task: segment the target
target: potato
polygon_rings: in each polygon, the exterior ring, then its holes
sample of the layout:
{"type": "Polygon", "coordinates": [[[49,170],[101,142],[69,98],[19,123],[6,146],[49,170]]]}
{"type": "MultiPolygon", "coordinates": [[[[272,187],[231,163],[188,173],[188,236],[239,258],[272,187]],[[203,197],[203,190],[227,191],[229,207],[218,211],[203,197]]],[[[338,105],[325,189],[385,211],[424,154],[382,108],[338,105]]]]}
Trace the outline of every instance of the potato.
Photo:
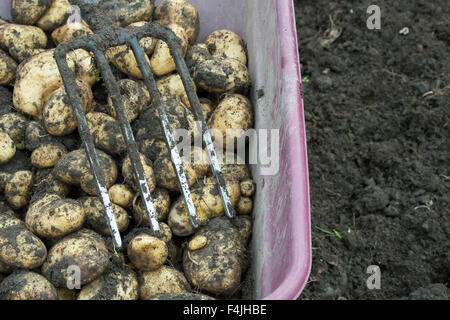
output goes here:
{"type": "Polygon", "coordinates": [[[77,300],[137,300],[139,296],[137,274],[127,266],[122,267],[117,267],[111,270],[107,270],[104,275],[83,287],[78,295],[77,300]]]}
{"type": "Polygon", "coordinates": [[[193,251],[188,248],[184,251],[183,258],[183,269],[187,278],[192,286],[209,293],[230,296],[238,289],[246,263],[245,245],[238,228],[226,217],[219,217],[209,221],[196,232],[194,238],[201,236],[207,237],[207,242],[205,246],[199,249],[193,251]]]}
{"type": "MultiPolygon", "coordinates": [[[[178,191],[179,187],[177,178],[174,167],[169,157],[163,157],[156,160],[154,164],[155,171],[155,178],[157,186],[165,188],[170,191],[178,191]]],[[[191,186],[196,182],[197,178],[196,172],[193,167],[192,163],[184,158],[182,158],[183,167],[186,177],[188,185],[191,186]]]]}
{"type": "Polygon", "coordinates": [[[56,288],[58,295],[58,299],[61,300],[75,300],[76,295],[77,291],[75,289],[61,288],[56,288]]]}
{"type": "Polygon", "coordinates": [[[49,134],[41,123],[36,121],[30,121],[26,123],[25,132],[25,148],[29,151],[33,151],[37,148],[43,143],[46,143],[54,141],[54,138],[49,134]]]}
{"type": "Polygon", "coordinates": [[[22,170],[22,171],[16,171],[8,181],[5,187],[5,195],[6,199],[11,206],[12,207],[17,209],[23,207],[27,205],[33,181],[33,175],[31,171],[22,170]]]}
{"type": "MultiPolygon", "coordinates": [[[[238,94],[231,94],[226,96],[221,101],[210,117],[207,124],[210,130],[218,130],[222,135],[221,140],[220,138],[214,143],[221,147],[226,148],[228,140],[235,141],[245,137],[245,131],[253,126],[253,113],[251,103],[245,96],[238,94]]],[[[215,141],[217,137],[212,136],[214,141],[215,141]]],[[[237,147],[236,141],[234,144],[235,148],[237,147]]]]}
{"type": "Polygon", "coordinates": [[[146,156],[149,160],[154,161],[159,158],[165,156],[170,156],[168,149],[166,145],[166,142],[157,138],[148,138],[150,139],[145,139],[139,142],[139,151],[146,156]]]}
{"type": "MultiPolygon", "coordinates": [[[[122,166],[122,174],[124,178],[126,183],[130,185],[134,189],[135,193],[139,191],[139,187],[136,181],[136,178],[132,169],[131,161],[129,156],[127,155],[124,160],[122,166]]],[[[140,154],[140,161],[143,167],[146,178],[147,184],[148,184],[149,192],[153,192],[155,189],[155,179],[153,169],[149,160],[142,154],[140,154]]]]}
{"type": "Polygon", "coordinates": [[[58,300],[58,295],[56,289],[46,278],[39,274],[28,270],[19,270],[6,277],[0,284],[0,300],[58,300]]]}
{"type": "Polygon", "coordinates": [[[127,253],[131,263],[134,267],[141,271],[150,271],[155,270],[161,267],[165,262],[167,258],[168,254],[168,250],[167,246],[165,242],[153,236],[143,233],[141,233],[134,237],[129,243],[127,249],[127,253]]]}
{"type": "MultiPolygon", "coordinates": [[[[117,179],[118,173],[115,163],[109,161],[114,161],[111,159],[107,160],[103,158],[104,163],[100,165],[102,169],[105,180],[107,190],[115,183],[117,179]]],[[[81,177],[80,182],[81,189],[89,195],[98,196],[97,183],[90,171],[81,177]]]]}
{"type": "Polygon", "coordinates": [[[70,191],[70,186],[67,184],[57,179],[52,168],[43,168],[36,171],[35,183],[33,187],[33,193],[34,195],[38,194],[51,193],[55,194],[62,198],[66,198],[66,197],[70,191]]]}
{"type": "MultiPolygon", "coordinates": [[[[155,49],[151,58],[150,59],[150,66],[152,71],[155,75],[160,76],[168,74],[176,70],[175,62],[170,54],[170,50],[167,44],[162,40],[158,40],[155,49]]],[[[180,40],[180,46],[184,57],[188,46],[188,38],[186,33],[184,29],[180,26],[176,24],[170,24],[166,26],[171,29],[180,40]]]]}
{"type": "Polygon", "coordinates": [[[37,268],[42,265],[46,258],[47,254],[47,250],[43,242],[30,231],[28,230],[23,222],[17,218],[6,213],[0,213],[0,261],[4,264],[18,268],[29,269],[37,268]]]}
{"type": "Polygon", "coordinates": [[[39,168],[46,168],[53,167],[63,156],[67,154],[67,151],[63,144],[57,143],[44,143],[46,144],[41,144],[41,146],[37,148],[32,152],[31,157],[31,161],[33,165],[39,168]]]}
{"type": "Polygon", "coordinates": [[[242,181],[247,180],[251,178],[249,169],[247,164],[245,164],[245,159],[241,158],[233,152],[228,151],[218,155],[221,169],[223,175],[226,180],[233,180],[239,183],[242,181]]]}
{"type": "Polygon", "coordinates": [[[16,152],[16,147],[14,142],[8,134],[2,131],[0,131],[0,164],[2,164],[6,163],[13,158],[16,152]]]}
{"type": "Polygon", "coordinates": [[[196,293],[179,293],[177,294],[157,294],[153,296],[147,298],[146,300],[217,300],[207,295],[196,293]]]}
{"type": "MultiPolygon", "coordinates": [[[[15,108],[27,114],[37,118],[41,117],[45,101],[54,90],[62,86],[62,81],[54,56],[54,49],[51,49],[32,57],[21,65],[17,71],[17,76],[13,94],[13,103],[15,108]]],[[[82,80],[90,85],[94,84],[96,80],[93,61],[90,53],[82,49],[78,49],[68,53],[67,60],[69,66],[71,70],[75,71],[75,77],[82,80]]]]}
{"type": "Polygon", "coordinates": [[[111,202],[124,208],[129,207],[133,205],[133,200],[135,196],[135,192],[126,184],[115,184],[109,188],[108,193],[111,200],[111,202]]]}
{"type": "Polygon", "coordinates": [[[236,217],[233,223],[237,227],[242,240],[244,244],[248,244],[252,231],[252,222],[250,217],[248,216],[239,216],[237,217],[236,217]]]}
{"type": "Polygon", "coordinates": [[[0,49],[0,85],[6,85],[13,84],[15,79],[15,73],[17,68],[17,64],[14,59],[10,57],[7,53],[0,49]]]}
{"type": "Polygon", "coordinates": [[[31,25],[35,24],[38,20],[49,8],[51,4],[52,0],[11,0],[11,15],[14,22],[25,25],[31,25]]]}
{"type": "MultiPolygon", "coordinates": [[[[182,102],[178,98],[167,96],[162,96],[161,101],[166,110],[166,112],[169,122],[169,127],[172,133],[176,133],[176,130],[180,130],[181,134],[185,133],[189,136],[185,138],[198,137],[200,134],[196,125],[194,116],[190,110],[184,106],[182,102]],[[187,130],[187,132],[181,132],[181,130],[187,130]]],[[[162,141],[166,141],[163,132],[159,115],[157,108],[146,108],[141,114],[139,118],[133,124],[133,130],[138,141],[142,141],[148,139],[158,139],[162,141]],[[148,129],[152,127],[152,131],[148,129]]]]}
{"type": "MultiPolygon", "coordinates": [[[[77,129],[77,122],[74,113],[64,86],[61,86],[52,92],[45,103],[44,103],[42,116],[44,125],[48,133],[54,136],[58,136],[67,135],[73,132],[77,129]]],[[[85,114],[91,111],[93,107],[93,95],[89,84],[79,79],[75,80],[79,88],[83,111],[85,114]]]]}
{"type": "Polygon", "coordinates": [[[190,109],[190,106],[187,95],[184,88],[181,78],[179,74],[170,74],[172,75],[165,76],[160,79],[156,82],[158,90],[162,96],[176,96],[180,98],[184,105],[190,109]]]}
{"type": "Polygon", "coordinates": [[[152,15],[154,8],[154,1],[150,0],[110,0],[99,2],[96,6],[110,18],[114,22],[119,26],[124,27],[129,25],[132,23],[140,21],[149,21],[152,15]]]}
{"type": "Polygon", "coordinates": [[[241,195],[245,197],[250,197],[254,195],[256,188],[254,183],[252,179],[246,179],[242,181],[241,180],[240,185],[241,195]]]}
{"type": "Polygon", "coordinates": [[[1,274],[4,273],[8,274],[13,272],[16,269],[12,266],[10,266],[0,261],[0,285],[1,283],[1,274]]]}
{"type": "Polygon", "coordinates": [[[25,216],[25,224],[30,231],[42,238],[57,238],[65,236],[68,234],[81,228],[85,219],[85,213],[81,204],[77,201],[70,199],[61,199],[57,194],[45,194],[44,196],[30,205],[25,216]]]}
{"type": "MultiPolygon", "coordinates": [[[[170,197],[169,193],[166,189],[160,188],[155,188],[151,195],[154,207],[158,221],[164,221],[167,217],[170,207],[170,197]]],[[[141,200],[140,194],[136,194],[133,200],[133,213],[135,221],[138,226],[149,226],[149,222],[147,213],[143,204],[141,200]]]]}
{"type": "Polygon", "coordinates": [[[189,241],[188,245],[188,249],[191,251],[199,250],[205,246],[207,245],[208,239],[206,236],[202,235],[196,235],[189,241]]]}
{"type": "Polygon", "coordinates": [[[186,54],[186,62],[190,70],[191,75],[198,88],[213,93],[223,93],[228,92],[247,93],[251,85],[251,79],[247,67],[238,60],[231,58],[225,58],[221,56],[211,56],[206,45],[204,44],[195,44],[189,48],[186,54]]]}
{"type": "MultiPolygon", "coordinates": [[[[105,216],[105,212],[100,199],[96,197],[84,197],[79,200],[86,216],[86,226],[91,229],[105,236],[110,236],[109,226],[106,220],[105,216]]],[[[125,231],[129,224],[129,216],[126,210],[119,206],[113,203],[112,205],[114,217],[116,221],[119,232],[125,231]]]]}
{"type": "Polygon", "coordinates": [[[89,26],[86,22],[82,20],[81,22],[73,22],[69,24],[64,24],[51,32],[51,36],[55,44],[57,45],[73,38],[87,36],[92,35],[93,33],[89,26]]]}
{"type": "Polygon", "coordinates": [[[183,154],[183,158],[187,157],[191,164],[196,174],[197,179],[198,179],[207,175],[209,171],[210,167],[209,160],[208,156],[205,150],[199,147],[195,146],[191,148],[191,152],[190,157],[184,156],[183,154]]]}
{"type": "Polygon", "coordinates": [[[25,60],[36,53],[38,53],[34,50],[46,49],[48,39],[43,30],[37,27],[28,25],[12,24],[6,24],[0,25],[0,43],[3,48],[8,48],[9,54],[15,59],[20,62],[25,60]]]}
{"type": "Polygon", "coordinates": [[[127,150],[127,146],[123,137],[120,125],[114,118],[104,113],[100,112],[89,112],[86,116],[88,123],[90,132],[92,136],[94,143],[97,148],[101,149],[110,154],[119,154],[123,153],[127,150]]]}
{"type": "Polygon", "coordinates": [[[236,208],[237,213],[241,215],[248,215],[252,212],[253,208],[253,203],[252,199],[248,197],[242,196],[239,200],[237,205],[236,208]]]}
{"type": "Polygon", "coordinates": [[[36,25],[45,31],[52,31],[60,26],[66,22],[70,14],[71,5],[68,0],[53,0],[49,8],[40,18],[36,23],[36,25]]]}
{"type": "Polygon", "coordinates": [[[21,150],[25,150],[25,131],[27,123],[27,119],[23,115],[16,113],[8,113],[0,116],[0,130],[6,132],[14,142],[17,149],[21,150]]]}
{"type": "MultiPolygon", "coordinates": [[[[119,86],[123,104],[125,110],[130,123],[137,119],[144,107],[148,106],[150,102],[141,84],[137,82],[130,79],[123,79],[118,81],[119,86]]],[[[109,96],[107,106],[108,114],[117,119],[116,113],[110,97],[109,96]]]]}
{"type": "MultiPolygon", "coordinates": [[[[127,45],[122,45],[114,47],[108,48],[105,53],[108,60],[118,69],[123,73],[134,78],[139,79],[143,79],[143,76],[140,70],[135,57],[131,48],[127,45]]],[[[146,55],[145,58],[149,64],[151,62],[146,55]]]]}
{"type": "Polygon", "coordinates": [[[203,97],[199,99],[201,104],[203,114],[205,121],[208,121],[215,107],[212,101],[206,98],[203,98],[203,97]]]}
{"type": "MultiPolygon", "coordinates": [[[[93,189],[90,184],[93,177],[90,171],[90,165],[87,159],[86,154],[84,149],[79,149],[70,152],[61,158],[59,162],[55,165],[54,170],[55,177],[56,177],[61,181],[70,185],[80,185],[83,178],[85,187],[90,190],[93,189]]],[[[107,187],[108,188],[113,185],[117,178],[117,167],[113,159],[109,155],[99,149],[96,150],[101,170],[105,178],[107,187]]]]}
{"type": "Polygon", "coordinates": [[[84,285],[96,279],[102,275],[108,266],[110,254],[102,237],[93,231],[86,229],[82,229],[65,237],[50,248],[47,259],[42,266],[42,274],[56,287],[61,287],[66,286],[71,276],[67,271],[68,266],[78,266],[80,269],[80,284],[84,285]]]}
{"type": "Polygon", "coordinates": [[[245,45],[242,39],[235,33],[229,30],[216,30],[207,36],[204,42],[207,46],[210,53],[214,56],[218,56],[226,58],[231,58],[236,59],[246,66],[247,62],[247,57],[246,52],[245,45]]]}
{"type": "MultiPolygon", "coordinates": [[[[209,219],[223,215],[225,211],[219,192],[219,190],[214,177],[205,177],[204,179],[197,182],[191,189],[191,196],[197,211],[198,221],[199,225],[201,225],[209,219]]],[[[169,213],[168,220],[168,224],[174,234],[178,236],[187,236],[192,234],[195,230],[190,224],[182,196],[176,200],[169,213]]],[[[226,186],[232,205],[235,206],[240,198],[239,182],[233,179],[234,180],[226,180],[226,186]]]]}
{"type": "Polygon", "coordinates": [[[155,10],[153,15],[155,22],[166,24],[176,24],[182,27],[185,31],[188,38],[189,44],[194,44],[197,39],[199,33],[200,27],[199,16],[197,11],[194,6],[185,0],[163,0],[159,6],[155,10]]]}
{"type": "Polygon", "coordinates": [[[148,298],[157,294],[184,293],[190,292],[190,286],[182,272],[181,272],[174,268],[168,266],[162,265],[159,269],[152,271],[146,271],[140,273],[139,282],[139,295],[141,300],[149,299],[148,298]]]}

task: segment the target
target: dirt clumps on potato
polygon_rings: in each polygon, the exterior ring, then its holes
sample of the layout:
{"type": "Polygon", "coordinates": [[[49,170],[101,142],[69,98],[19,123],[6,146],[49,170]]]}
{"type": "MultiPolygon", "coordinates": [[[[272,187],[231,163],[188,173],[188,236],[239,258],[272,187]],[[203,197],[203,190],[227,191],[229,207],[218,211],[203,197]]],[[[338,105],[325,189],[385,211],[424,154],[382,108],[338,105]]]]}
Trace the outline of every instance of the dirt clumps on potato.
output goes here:
{"type": "MultiPolygon", "coordinates": [[[[139,190],[138,184],[136,178],[133,171],[130,157],[127,155],[123,162],[122,167],[122,174],[124,178],[126,183],[129,184],[137,193],[139,190]]],[[[154,192],[156,184],[153,169],[150,161],[142,154],[140,154],[140,160],[143,167],[147,182],[149,190],[149,192],[154,192]]]]}
{"type": "Polygon", "coordinates": [[[28,122],[25,116],[17,113],[8,113],[0,116],[0,130],[8,134],[13,141],[17,149],[21,150],[25,150],[25,131],[27,123],[28,122]]]}
{"type": "Polygon", "coordinates": [[[13,21],[19,24],[26,25],[31,25],[35,24],[38,20],[49,8],[53,0],[11,0],[11,14],[13,21]]]}
{"type": "Polygon", "coordinates": [[[100,112],[89,112],[86,116],[91,134],[93,138],[96,147],[103,150],[109,154],[120,154],[125,152],[127,148],[119,123],[112,117],[104,113],[100,112]]]}
{"type": "Polygon", "coordinates": [[[67,154],[67,151],[63,144],[57,143],[46,143],[42,144],[32,152],[31,157],[31,161],[33,165],[39,168],[49,168],[55,166],[62,157],[67,154]]]}
{"type": "Polygon", "coordinates": [[[11,177],[6,184],[5,189],[5,195],[6,199],[11,207],[18,209],[23,207],[27,205],[30,196],[30,192],[32,188],[33,178],[33,172],[26,170],[22,170],[14,173],[11,177]]]}
{"type": "Polygon", "coordinates": [[[56,287],[66,286],[67,282],[71,276],[67,271],[68,267],[74,265],[80,267],[80,284],[84,285],[94,280],[103,274],[109,262],[110,253],[109,253],[104,240],[100,235],[89,229],[82,229],[67,236],[59,241],[53,246],[49,250],[47,259],[42,266],[42,274],[56,287]]]}
{"type": "Polygon", "coordinates": [[[24,270],[19,270],[6,277],[0,284],[0,300],[58,300],[58,295],[56,289],[45,277],[35,272],[24,270]]]}
{"type": "Polygon", "coordinates": [[[207,47],[209,52],[214,56],[219,56],[225,58],[231,58],[240,61],[243,65],[247,65],[247,55],[244,42],[237,34],[232,31],[228,30],[216,30],[207,36],[204,42],[207,47]]]}
{"type": "MultiPolygon", "coordinates": [[[[165,221],[169,212],[171,202],[169,193],[166,189],[162,188],[155,188],[151,195],[154,207],[158,221],[165,221]]],[[[149,222],[147,213],[141,199],[140,194],[136,194],[133,200],[133,215],[137,225],[140,226],[149,226],[149,222]]]]}
{"type": "Polygon", "coordinates": [[[6,163],[13,158],[16,152],[16,147],[14,142],[8,134],[2,131],[0,131],[0,164],[2,164],[6,163]]]}
{"type": "Polygon", "coordinates": [[[0,50],[0,85],[8,85],[13,84],[13,83],[15,79],[15,73],[17,68],[17,64],[15,60],[12,58],[5,52],[1,49],[0,50]]]}

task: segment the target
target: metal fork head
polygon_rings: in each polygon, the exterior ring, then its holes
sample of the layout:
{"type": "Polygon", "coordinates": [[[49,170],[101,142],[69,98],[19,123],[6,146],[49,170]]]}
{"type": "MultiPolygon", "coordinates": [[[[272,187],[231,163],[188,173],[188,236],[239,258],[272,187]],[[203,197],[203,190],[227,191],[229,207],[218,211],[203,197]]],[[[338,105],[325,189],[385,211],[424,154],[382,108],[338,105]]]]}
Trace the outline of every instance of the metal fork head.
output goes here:
{"type": "Polygon", "coordinates": [[[120,251],[122,244],[119,231],[113,213],[104,178],[99,166],[98,157],[96,151],[82,107],[79,90],[73,73],[66,62],[66,54],[75,49],[82,48],[92,52],[94,56],[115,110],[128,151],[141,197],[149,218],[149,224],[155,235],[159,235],[159,225],[138,150],[122,101],[119,88],[104,53],[107,48],[126,44],[130,46],[143,76],[144,82],[152,98],[152,103],[158,110],[167,146],[169,150],[190,222],[192,226],[198,227],[196,209],[193,202],[179,152],[172,133],[169,127],[169,121],[152,73],[144,52],[137,40],[147,36],[163,40],[167,43],[182,81],[195,117],[202,133],[211,168],[218,184],[226,215],[231,218],[235,215],[227,190],[210,134],[207,128],[195,87],[183,57],[178,37],[166,26],[150,22],[141,27],[129,28],[120,28],[111,23],[107,24],[99,20],[98,15],[92,14],[90,19],[97,25],[103,26],[99,32],[91,36],[74,38],[58,45],[54,55],[70,102],[76,118],[80,135],[83,141],[105,214],[116,249],[120,251]]]}

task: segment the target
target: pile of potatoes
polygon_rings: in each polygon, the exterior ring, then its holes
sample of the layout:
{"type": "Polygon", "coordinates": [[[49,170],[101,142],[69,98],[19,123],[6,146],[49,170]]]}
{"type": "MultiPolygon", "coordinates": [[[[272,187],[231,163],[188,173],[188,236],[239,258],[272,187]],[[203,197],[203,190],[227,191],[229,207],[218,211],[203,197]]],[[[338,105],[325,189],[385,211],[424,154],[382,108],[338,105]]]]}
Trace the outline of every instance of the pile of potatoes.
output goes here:
{"type": "MultiPolygon", "coordinates": [[[[228,298],[238,293],[249,264],[247,250],[252,228],[251,216],[255,189],[248,166],[237,162],[234,149],[223,154],[222,168],[228,192],[238,215],[232,221],[224,216],[224,208],[204,149],[195,147],[181,157],[196,208],[200,227],[195,230],[190,224],[166,145],[157,110],[147,89],[141,80],[142,75],[129,47],[125,45],[108,49],[106,54],[117,78],[127,116],[134,133],[161,229],[160,237],[156,237],[149,228],[148,218],[140,198],[136,181],[113,104],[107,95],[91,52],[81,49],[70,52],[67,57],[68,65],[74,72],[86,116],[113,207],[114,215],[124,243],[122,252],[114,248],[86,153],[77,131],[77,124],[53,55],[55,45],[75,37],[90,35],[96,32],[84,21],[67,24],[71,6],[70,0],[12,0],[12,22],[0,20],[0,299],[59,299],[63,300],[110,299],[124,300],[203,299],[228,298]]],[[[135,27],[153,21],[166,25],[178,36],[190,72],[198,91],[204,116],[210,129],[215,129],[214,142],[217,147],[225,147],[227,139],[239,139],[239,134],[227,136],[226,129],[246,130],[253,127],[253,108],[247,96],[251,84],[244,41],[231,30],[215,30],[202,42],[198,42],[199,18],[197,10],[186,0],[164,0],[156,9],[153,0],[113,0],[102,2],[104,13],[120,27],[135,27]]],[[[139,40],[157,82],[172,130],[184,128],[193,139],[200,136],[188,99],[167,45],[164,41],[148,37],[139,40]]]]}

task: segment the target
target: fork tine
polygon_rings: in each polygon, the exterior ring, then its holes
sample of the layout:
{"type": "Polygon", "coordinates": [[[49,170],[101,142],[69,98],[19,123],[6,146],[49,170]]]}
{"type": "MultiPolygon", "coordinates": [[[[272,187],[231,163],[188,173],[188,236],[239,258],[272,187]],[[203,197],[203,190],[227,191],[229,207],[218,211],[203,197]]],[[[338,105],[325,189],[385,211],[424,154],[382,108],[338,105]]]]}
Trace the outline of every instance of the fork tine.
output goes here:
{"type": "Polygon", "coordinates": [[[93,52],[100,70],[108,92],[115,110],[127,148],[128,153],[139,189],[142,201],[148,215],[150,227],[155,235],[159,237],[160,229],[152,199],[143,167],[140,156],[128,118],[121,97],[119,88],[104,53],[91,41],[89,44],[93,52]]]}
{"type": "Polygon", "coordinates": [[[194,227],[198,227],[198,222],[196,210],[193,202],[185,173],[182,165],[182,161],[171,131],[169,125],[169,121],[164,107],[161,102],[161,98],[152,73],[148,64],[145,58],[145,54],[140,46],[136,37],[133,37],[129,42],[135,56],[140,69],[143,76],[145,85],[146,85],[151,97],[158,109],[165,138],[175,170],[179,186],[182,193],[190,224],[194,227]]]}
{"type": "Polygon", "coordinates": [[[117,250],[121,250],[122,246],[122,241],[113,212],[113,210],[106,186],[105,180],[99,164],[97,153],[92,139],[87,121],[83,112],[79,90],[72,72],[66,61],[66,56],[67,52],[62,47],[58,47],[55,51],[55,60],[57,64],[68,96],[76,119],[80,135],[82,139],[94,178],[99,196],[105,211],[105,216],[113,241],[114,246],[117,250]]]}

